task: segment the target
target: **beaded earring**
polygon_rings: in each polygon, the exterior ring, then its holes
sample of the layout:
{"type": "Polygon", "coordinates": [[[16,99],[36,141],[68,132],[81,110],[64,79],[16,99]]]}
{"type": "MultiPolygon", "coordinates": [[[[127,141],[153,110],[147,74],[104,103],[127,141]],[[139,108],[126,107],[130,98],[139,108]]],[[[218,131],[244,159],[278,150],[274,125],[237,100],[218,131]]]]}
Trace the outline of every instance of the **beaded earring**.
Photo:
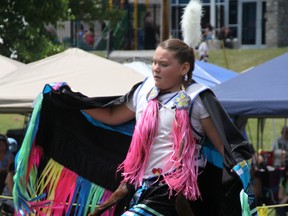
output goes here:
{"type": "Polygon", "coordinates": [[[187,72],[184,76],[184,81],[187,82],[188,80],[188,74],[187,72]]]}

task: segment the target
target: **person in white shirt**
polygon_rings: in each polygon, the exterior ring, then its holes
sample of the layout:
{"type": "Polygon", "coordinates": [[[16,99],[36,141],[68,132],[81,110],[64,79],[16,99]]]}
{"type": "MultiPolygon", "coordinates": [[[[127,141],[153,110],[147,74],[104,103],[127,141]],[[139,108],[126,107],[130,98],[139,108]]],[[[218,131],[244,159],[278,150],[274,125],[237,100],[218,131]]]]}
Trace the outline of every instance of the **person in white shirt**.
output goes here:
{"type": "Polygon", "coordinates": [[[202,37],[202,41],[199,46],[198,48],[199,54],[199,60],[202,61],[208,62],[209,56],[209,52],[208,43],[205,35],[203,33],[202,37]]]}
{"type": "Polygon", "coordinates": [[[284,168],[286,164],[285,164],[288,160],[288,127],[284,126],[281,131],[281,136],[274,140],[273,144],[272,145],[272,149],[274,153],[274,166],[278,167],[283,166],[284,168]]]}
{"type": "MultiPolygon", "coordinates": [[[[125,191],[126,185],[134,185],[136,192],[128,210],[122,215],[138,215],[134,212],[141,212],[141,215],[148,215],[152,213],[158,215],[176,215],[180,214],[176,208],[176,198],[182,194],[186,200],[195,201],[201,197],[197,181],[197,176],[205,167],[207,161],[202,156],[200,152],[202,138],[206,135],[210,139],[219,155],[224,155],[224,145],[216,127],[198,94],[207,91],[207,87],[201,85],[192,80],[195,60],[194,50],[182,41],[178,39],[169,39],[159,44],[153,56],[152,70],[153,76],[146,79],[135,91],[128,103],[111,108],[95,108],[82,110],[93,118],[109,125],[117,125],[136,118],[136,123],[130,147],[125,160],[118,168],[122,173],[124,179],[119,189],[125,191]]],[[[105,208],[100,206],[89,216],[101,215],[105,208]]],[[[112,196],[115,202],[119,198],[112,196]]]]}

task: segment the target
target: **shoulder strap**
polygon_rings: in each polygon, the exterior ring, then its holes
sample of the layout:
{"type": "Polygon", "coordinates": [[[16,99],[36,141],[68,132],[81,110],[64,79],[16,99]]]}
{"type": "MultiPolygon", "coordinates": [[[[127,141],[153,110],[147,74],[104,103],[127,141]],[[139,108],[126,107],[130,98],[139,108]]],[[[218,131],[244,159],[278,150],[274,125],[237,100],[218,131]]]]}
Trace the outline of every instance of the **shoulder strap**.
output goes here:
{"type": "MultiPolygon", "coordinates": [[[[195,100],[199,94],[207,89],[208,89],[208,87],[203,85],[196,82],[193,82],[187,89],[189,95],[191,99],[191,105],[189,111],[189,117],[191,120],[193,106],[195,101],[195,100]]],[[[193,126],[191,123],[191,127],[194,132],[199,136],[203,138],[203,135],[198,132],[193,126]]]]}

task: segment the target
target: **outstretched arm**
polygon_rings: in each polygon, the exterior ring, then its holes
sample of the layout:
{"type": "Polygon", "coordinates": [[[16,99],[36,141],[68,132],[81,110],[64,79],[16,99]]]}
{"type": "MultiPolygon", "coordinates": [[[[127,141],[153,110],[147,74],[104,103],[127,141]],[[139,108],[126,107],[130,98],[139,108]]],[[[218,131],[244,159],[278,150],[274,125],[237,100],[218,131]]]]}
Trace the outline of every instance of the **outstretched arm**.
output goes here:
{"type": "Polygon", "coordinates": [[[109,125],[117,125],[132,120],[135,116],[135,112],[132,111],[124,104],[116,106],[112,107],[100,108],[96,108],[82,110],[89,115],[94,119],[109,125]]]}

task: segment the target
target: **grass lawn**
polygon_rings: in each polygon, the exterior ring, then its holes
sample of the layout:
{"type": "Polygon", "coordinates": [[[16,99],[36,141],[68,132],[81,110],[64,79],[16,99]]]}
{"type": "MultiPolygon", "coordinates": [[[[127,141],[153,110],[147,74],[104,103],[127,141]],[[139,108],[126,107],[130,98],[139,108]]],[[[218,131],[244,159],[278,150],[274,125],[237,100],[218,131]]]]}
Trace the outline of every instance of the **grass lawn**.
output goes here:
{"type": "Polygon", "coordinates": [[[24,115],[12,114],[0,114],[0,133],[5,134],[6,134],[9,129],[19,129],[23,128],[23,127],[25,123],[25,117],[24,115]]]}
{"type": "MultiPolygon", "coordinates": [[[[264,62],[287,52],[288,52],[288,48],[266,48],[264,49],[244,49],[246,50],[228,49],[210,50],[209,55],[209,63],[215,64],[222,67],[227,68],[233,71],[237,72],[241,72],[264,62]]],[[[271,144],[275,138],[279,136],[281,128],[284,124],[285,119],[267,119],[264,130],[263,143],[263,149],[270,150],[271,144]]],[[[24,124],[24,115],[0,114],[0,133],[7,133],[7,130],[11,129],[15,129],[22,128],[24,124]]],[[[249,119],[248,123],[247,130],[249,141],[253,144],[256,150],[257,136],[257,119],[249,119]]],[[[99,55],[103,57],[103,52],[99,52],[99,55]]]]}
{"type": "Polygon", "coordinates": [[[288,52],[288,48],[266,48],[264,49],[250,49],[242,50],[238,49],[212,50],[209,53],[209,62],[236,72],[241,72],[246,70],[257,65],[265,62],[273,58],[288,52]]]}

